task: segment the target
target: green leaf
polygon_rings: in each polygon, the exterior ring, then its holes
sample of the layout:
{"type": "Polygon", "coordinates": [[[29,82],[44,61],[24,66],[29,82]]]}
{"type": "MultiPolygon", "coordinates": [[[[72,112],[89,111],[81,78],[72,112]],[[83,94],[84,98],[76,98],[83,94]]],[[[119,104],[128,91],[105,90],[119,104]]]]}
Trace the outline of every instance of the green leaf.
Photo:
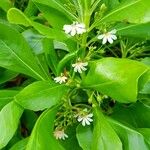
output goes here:
{"type": "Polygon", "coordinates": [[[67,63],[71,60],[77,56],[78,51],[74,51],[76,52],[69,53],[66,55],[65,56],[59,63],[57,66],[57,74],[59,74],[63,71],[62,70],[66,64],[67,63]]]}
{"type": "Polygon", "coordinates": [[[8,10],[10,11],[7,12],[7,17],[9,21],[9,22],[17,24],[21,24],[28,27],[29,25],[30,27],[31,22],[29,18],[24,15],[25,14],[18,9],[16,8],[12,8],[8,10]]]}
{"type": "Polygon", "coordinates": [[[29,138],[24,138],[26,139],[21,140],[15,144],[9,149],[11,150],[25,150],[26,148],[27,143],[29,138]]]}
{"type": "Polygon", "coordinates": [[[145,144],[144,137],[140,133],[130,127],[129,127],[118,122],[114,120],[110,119],[108,119],[110,123],[114,129],[117,133],[121,140],[123,144],[123,149],[126,150],[131,150],[135,149],[135,146],[137,150],[149,150],[149,147],[148,149],[146,142],[145,144]]]}
{"type": "Polygon", "coordinates": [[[1,71],[0,76],[0,84],[2,84],[14,78],[19,74],[17,73],[3,68],[1,69],[0,67],[0,73],[1,71]]]}
{"type": "Polygon", "coordinates": [[[43,46],[42,41],[44,40],[45,36],[38,34],[35,30],[27,29],[29,30],[25,30],[22,34],[27,41],[30,46],[30,48],[31,46],[33,50],[36,55],[44,53],[43,52],[43,46]]]}
{"type": "Polygon", "coordinates": [[[23,112],[23,108],[19,106],[19,105],[12,101],[13,102],[8,103],[0,112],[0,127],[1,131],[0,132],[1,132],[0,137],[1,141],[0,139],[0,149],[6,146],[7,144],[13,136],[18,126],[19,122],[19,120],[23,112]]]}
{"type": "Polygon", "coordinates": [[[7,15],[8,21],[11,23],[16,24],[20,24],[26,26],[32,26],[40,33],[44,35],[48,38],[53,39],[60,40],[62,41],[68,39],[67,35],[61,30],[51,28],[47,26],[41,24],[37,22],[33,21],[30,19],[22,12],[18,9],[14,8],[12,8],[8,11],[7,15]]]}
{"type": "Polygon", "coordinates": [[[142,24],[134,24],[126,26],[122,28],[117,29],[117,34],[123,36],[131,37],[135,38],[150,39],[150,23],[144,23],[142,24]]]}
{"type": "Polygon", "coordinates": [[[99,107],[96,107],[94,111],[95,122],[94,125],[93,135],[92,150],[100,150],[98,149],[104,150],[108,150],[113,149],[118,150],[122,150],[122,144],[119,138],[116,133],[107,121],[103,114],[102,113],[99,109],[99,107]]]}
{"type": "Polygon", "coordinates": [[[112,0],[114,1],[109,0],[105,0],[106,7],[110,10],[114,9],[120,4],[119,0],[112,0]]]}
{"type": "Polygon", "coordinates": [[[47,63],[54,74],[56,75],[57,65],[59,61],[58,62],[58,57],[55,49],[54,48],[54,44],[53,40],[48,39],[44,39],[43,42],[43,49],[45,53],[44,52],[47,63]]]}
{"type": "Polygon", "coordinates": [[[36,111],[45,109],[57,104],[61,102],[61,99],[66,92],[68,91],[68,87],[67,86],[63,84],[61,85],[53,83],[46,81],[39,81],[30,85],[23,89],[20,93],[15,96],[15,101],[20,104],[20,105],[26,109],[28,109],[36,111]]]}
{"type": "Polygon", "coordinates": [[[137,102],[137,103],[127,106],[122,105],[118,104],[114,107],[113,112],[111,116],[114,119],[124,124],[128,124],[134,127],[135,128],[150,128],[150,106],[148,106],[140,102],[137,102]]]}
{"type": "Polygon", "coordinates": [[[13,4],[10,0],[1,0],[0,3],[0,8],[1,8],[5,11],[7,12],[9,8],[10,8],[14,5],[13,4]]]}
{"type": "Polygon", "coordinates": [[[19,91],[11,90],[0,90],[0,110],[8,103],[14,99],[14,97],[18,92],[19,91]]]}
{"type": "Polygon", "coordinates": [[[150,128],[139,128],[137,129],[138,131],[139,132],[143,135],[145,140],[148,144],[148,145],[150,149],[150,128]]]}
{"type": "Polygon", "coordinates": [[[54,124],[55,116],[57,111],[57,107],[54,107],[48,110],[44,111],[38,119],[36,123],[29,139],[29,141],[27,145],[26,150],[49,150],[47,149],[56,150],[64,150],[64,149],[55,138],[53,135],[54,124]]]}
{"type": "Polygon", "coordinates": [[[33,22],[33,20],[31,25],[40,33],[46,36],[47,38],[54,39],[61,41],[67,40],[68,38],[68,37],[63,31],[56,29],[51,28],[43,25],[39,23],[35,22],[33,22]]]}
{"type": "Polygon", "coordinates": [[[100,20],[99,21],[94,23],[94,26],[98,26],[103,22],[124,21],[124,20],[131,23],[143,23],[148,22],[150,21],[149,17],[150,19],[150,8],[149,10],[150,1],[148,0],[127,0],[119,4],[118,7],[117,7],[105,16],[100,20]]]}
{"type": "Polygon", "coordinates": [[[83,150],[91,150],[92,141],[93,135],[92,131],[91,126],[88,126],[84,127],[81,125],[79,125],[76,130],[77,131],[76,135],[78,140],[79,145],[81,146],[83,150]]]}
{"type": "Polygon", "coordinates": [[[28,45],[25,40],[20,33],[15,30],[4,24],[0,23],[0,30],[1,28],[0,37],[0,50],[1,48],[0,55],[0,66],[20,73],[26,74],[35,78],[36,79],[40,80],[44,80],[48,79],[49,81],[49,75],[43,70],[39,68],[38,63],[35,57],[32,52],[30,47],[28,45]]]}
{"type": "Polygon", "coordinates": [[[146,57],[142,59],[141,62],[150,67],[150,57],[146,57]]]}
{"type": "Polygon", "coordinates": [[[49,24],[53,26],[55,28],[57,28],[62,29],[64,24],[66,24],[72,22],[74,20],[76,20],[76,17],[63,6],[65,5],[58,0],[49,0],[45,1],[41,0],[33,0],[33,1],[37,6],[42,13],[43,13],[44,17],[48,20],[49,24]]]}
{"type": "Polygon", "coordinates": [[[111,58],[103,58],[103,59],[96,61],[91,62],[90,69],[86,77],[82,83],[84,87],[96,90],[106,95],[107,95],[120,102],[128,103],[130,102],[134,102],[137,100],[138,86],[138,81],[142,74],[143,75],[148,69],[148,67],[143,64],[139,62],[127,59],[111,58]]]}
{"type": "Polygon", "coordinates": [[[70,126],[69,125],[65,131],[65,134],[66,132],[68,136],[69,137],[64,140],[59,140],[59,143],[63,146],[65,150],[69,150],[73,148],[73,150],[82,150],[82,148],[80,147],[76,137],[76,130],[77,124],[73,124],[75,125],[70,126]]]}
{"type": "Polygon", "coordinates": [[[141,79],[140,77],[139,83],[140,87],[139,85],[139,93],[142,94],[150,94],[150,71],[149,71],[143,75],[141,79]]]}

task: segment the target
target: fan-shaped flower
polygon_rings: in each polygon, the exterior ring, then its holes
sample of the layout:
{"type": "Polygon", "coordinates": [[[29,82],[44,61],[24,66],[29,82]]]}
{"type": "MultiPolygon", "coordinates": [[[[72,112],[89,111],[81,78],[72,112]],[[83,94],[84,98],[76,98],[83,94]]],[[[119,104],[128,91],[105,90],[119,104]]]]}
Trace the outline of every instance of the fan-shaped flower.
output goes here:
{"type": "Polygon", "coordinates": [[[64,30],[66,34],[70,34],[71,36],[75,36],[77,34],[82,34],[86,32],[85,25],[84,23],[73,22],[73,24],[69,25],[65,25],[63,26],[63,30],[64,30]]]}
{"type": "Polygon", "coordinates": [[[117,31],[115,28],[114,30],[113,30],[109,32],[107,32],[98,36],[97,38],[101,40],[102,38],[102,44],[106,44],[108,41],[111,45],[113,42],[113,41],[117,39],[117,36],[115,35],[117,31]]]}

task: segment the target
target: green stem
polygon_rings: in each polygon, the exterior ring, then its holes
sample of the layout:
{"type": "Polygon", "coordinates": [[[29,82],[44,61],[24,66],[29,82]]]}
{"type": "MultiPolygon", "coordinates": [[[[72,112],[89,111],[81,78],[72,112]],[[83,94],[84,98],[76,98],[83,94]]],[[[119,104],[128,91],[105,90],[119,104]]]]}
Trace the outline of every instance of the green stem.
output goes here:
{"type": "MultiPolygon", "coordinates": [[[[82,52],[82,57],[85,57],[86,53],[87,40],[88,36],[88,32],[86,32],[83,36],[82,41],[82,45],[81,43],[82,50],[81,48],[82,52]]],[[[85,11],[84,18],[84,23],[86,27],[87,30],[89,28],[90,20],[90,16],[88,11],[89,10],[85,11]]]]}

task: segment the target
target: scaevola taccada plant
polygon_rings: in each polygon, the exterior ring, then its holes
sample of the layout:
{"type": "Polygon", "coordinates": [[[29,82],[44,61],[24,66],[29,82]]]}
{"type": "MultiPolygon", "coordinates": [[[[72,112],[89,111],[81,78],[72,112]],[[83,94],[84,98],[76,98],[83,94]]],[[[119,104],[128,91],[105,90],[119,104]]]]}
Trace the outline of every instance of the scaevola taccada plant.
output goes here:
{"type": "Polygon", "coordinates": [[[1,88],[0,93],[0,127],[1,131],[0,138],[0,149],[20,150],[18,148],[26,150],[82,150],[133,150],[136,148],[139,150],[148,150],[150,147],[150,106],[148,101],[150,100],[150,71],[149,67],[150,57],[149,49],[150,29],[150,0],[53,0],[29,0],[28,4],[21,9],[15,7],[15,3],[7,3],[7,8],[0,4],[1,11],[8,17],[0,17],[0,66],[2,70],[2,74],[0,81],[1,88]]]}

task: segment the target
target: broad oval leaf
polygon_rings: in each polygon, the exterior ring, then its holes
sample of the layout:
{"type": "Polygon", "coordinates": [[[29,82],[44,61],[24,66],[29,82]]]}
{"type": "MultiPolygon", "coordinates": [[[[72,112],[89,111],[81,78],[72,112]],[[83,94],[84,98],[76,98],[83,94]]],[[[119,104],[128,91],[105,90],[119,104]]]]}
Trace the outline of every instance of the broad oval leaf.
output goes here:
{"type": "Polygon", "coordinates": [[[72,22],[72,21],[78,19],[69,11],[64,6],[64,2],[62,3],[61,4],[60,0],[49,0],[45,1],[41,0],[33,0],[33,1],[39,9],[43,14],[46,19],[48,20],[49,24],[53,26],[55,28],[57,28],[62,29],[64,24],[66,24],[72,22]]]}
{"type": "Polygon", "coordinates": [[[8,26],[2,23],[0,23],[0,31],[1,29],[0,36],[0,66],[20,73],[26,74],[35,78],[36,79],[40,80],[44,80],[48,79],[49,81],[49,75],[43,70],[38,66],[38,63],[35,57],[32,52],[31,48],[30,48],[21,34],[15,30],[8,26]]]}
{"type": "Polygon", "coordinates": [[[76,134],[78,141],[78,142],[80,146],[80,148],[81,146],[83,150],[91,150],[92,140],[93,136],[92,127],[91,126],[87,126],[83,127],[82,125],[79,125],[76,130],[77,133],[76,134]]]}
{"type": "Polygon", "coordinates": [[[68,91],[68,87],[67,86],[63,84],[61,85],[57,84],[47,81],[39,81],[30,85],[23,89],[20,93],[15,96],[15,101],[20,104],[20,105],[26,109],[28,109],[36,111],[45,109],[57,104],[61,102],[61,99],[64,94],[68,91]]]}
{"type": "Polygon", "coordinates": [[[100,150],[98,149],[104,150],[108,150],[113,149],[118,150],[122,150],[122,144],[118,136],[111,126],[107,121],[103,114],[102,113],[99,107],[96,107],[94,111],[95,122],[94,125],[93,135],[92,150],[100,150]]]}
{"type": "Polygon", "coordinates": [[[27,145],[26,150],[49,150],[47,149],[56,150],[64,150],[64,148],[59,144],[58,140],[56,140],[53,134],[54,125],[54,121],[57,110],[57,107],[54,107],[48,110],[44,111],[38,119],[36,123],[29,139],[29,141],[27,145]]]}
{"type": "Polygon", "coordinates": [[[84,87],[94,89],[102,93],[107,95],[120,102],[128,103],[129,102],[134,102],[137,100],[138,86],[138,80],[148,69],[148,67],[143,64],[139,62],[127,59],[111,58],[104,58],[102,59],[97,61],[93,61],[90,66],[90,69],[86,77],[82,83],[84,87]]]}
{"type": "Polygon", "coordinates": [[[14,144],[10,149],[11,150],[25,150],[26,149],[27,141],[28,143],[28,138],[24,138],[26,139],[23,139],[14,144]]]}
{"type": "Polygon", "coordinates": [[[34,21],[33,21],[29,18],[22,12],[18,9],[16,8],[13,8],[9,9],[9,10],[7,14],[7,18],[10,23],[16,24],[20,24],[28,27],[29,26],[33,26],[35,30],[36,30],[40,33],[47,37],[47,38],[59,40],[63,41],[64,40],[68,39],[68,36],[61,30],[56,29],[52,28],[49,27],[34,21]]]}
{"type": "Polygon", "coordinates": [[[133,24],[117,29],[117,34],[123,36],[138,38],[146,39],[150,39],[150,23],[143,23],[141,24],[133,24]]]}
{"type": "Polygon", "coordinates": [[[138,128],[137,131],[141,133],[144,137],[144,138],[147,143],[150,149],[150,128],[138,128]]]}
{"type": "Polygon", "coordinates": [[[135,128],[150,128],[150,106],[144,104],[140,102],[136,102],[138,103],[133,104],[130,106],[124,106],[120,104],[116,104],[116,105],[113,110],[113,114],[112,112],[111,117],[112,118],[122,123],[125,123],[130,125],[134,127],[135,128]]]}
{"type": "Polygon", "coordinates": [[[143,23],[148,22],[150,21],[149,17],[150,19],[150,11],[149,7],[150,5],[150,1],[148,0],[127,0],[125,1],[124,1],[113,10],[105,16],[100,20],[98,20],[100,21],[93,23],[97,26],[101,24],[103,22],[107,22],[120,21],[124,21],[124,20],[131,23],[143,23]]]}
{"type": "Polygon", "coordinates": [[[23,108],[18,105],[18,104],[13,101],[9,103],[0,111],[0,140],[1,138],[0,143],[0,149],[6,146],[7,144],[13,136],[14,135],[19,123],[19,120],[23,112],[23,108]]]}
{"type": "Polygon", "coordinates": [[[145,141],[144,142],[144,138],[143,135],[139,132],[138,132],[132,128],[131,128],[116,121],[109,118],[108,120],[111,125],[114,129],[120,138],[123,144],[123,149],[126,150],[131,150],[135,149],[136,146],[136,150],[149,150],[149,149],[145,141]]]}
{"type": "Polygon", "coordinates": [[[0,4],[0,8],[7,12],[9,8],[13,7],[13,2],[8,0],[1,0],[0,4]]]}

